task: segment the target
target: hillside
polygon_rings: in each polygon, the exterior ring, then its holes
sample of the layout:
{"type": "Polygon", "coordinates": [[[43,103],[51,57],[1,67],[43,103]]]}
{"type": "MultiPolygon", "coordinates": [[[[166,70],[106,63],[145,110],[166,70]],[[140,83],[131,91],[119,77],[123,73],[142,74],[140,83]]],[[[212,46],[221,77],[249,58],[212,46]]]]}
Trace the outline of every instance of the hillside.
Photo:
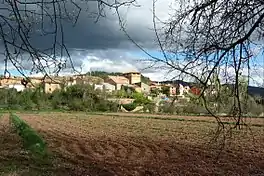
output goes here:
{"type": "Polygon", "coordinates": [[[89,75],[99,77],[103,79],[106,79],[108,76],[109,75],[115,76],[120,75],[123,73],[116,72],[112,72],[98,71],[92,71],[91,73],[89,72],[85,74],[89,75]]]}
{"type": "Polygon", "coordinates": [[[195,83],[187,82],[186,82],[182,80],[168,80],[164,81],[160,81],[159,83],[164,84],[171,84],[176,85],[180,84],[184,86],[190,86],[194,84],[195,83]]]}
{"type": "Polygon", "coordinates": [[[260,97],[264,98],[264,88],[258,87],[248,86],[248,93],[253,96],[262,96],[260,97]]]}

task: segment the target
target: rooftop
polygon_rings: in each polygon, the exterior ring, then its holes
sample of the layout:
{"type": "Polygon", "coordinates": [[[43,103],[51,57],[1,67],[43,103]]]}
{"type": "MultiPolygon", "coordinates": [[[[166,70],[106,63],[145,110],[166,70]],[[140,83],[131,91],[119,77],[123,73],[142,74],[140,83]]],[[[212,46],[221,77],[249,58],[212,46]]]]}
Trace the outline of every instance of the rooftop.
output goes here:
{"type": "Polygon", "coordinates": [[[127,84],[129,81],[126,77],[122,76],[109,76],[109,78],[113,80],[115,83],[120,84],[127,84]]]}

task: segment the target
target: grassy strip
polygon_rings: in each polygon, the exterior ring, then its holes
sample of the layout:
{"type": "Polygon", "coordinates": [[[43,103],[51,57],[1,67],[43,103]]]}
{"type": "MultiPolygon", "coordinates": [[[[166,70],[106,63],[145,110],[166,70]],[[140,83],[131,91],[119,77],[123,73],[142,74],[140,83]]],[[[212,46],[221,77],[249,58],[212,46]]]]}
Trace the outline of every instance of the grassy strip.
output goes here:
{"type": "Polygon", "coordinates": [[[15,127],[17,132],[21,138],[22,138],[24,147],[31,152],[32,152],[33,155],[39,158],[39,157],[44,158],[47,156],[47,150],[45,141],[24,121],[17,116],[11,113],[10,116],[11,121],[15,127]]]}
{"type": "MultiPolygon", "coordinates": [[[[100,115],[116,117],[133,118],[139,118],[148,119],[163,120],[180,121],[196,122],[211,123],[218,123],[215,121],[204,120],[196,119],[191,119],[179,118],[165,117],[149,116],[138,116],[120,115],[114,114],[116,115],[111,114],[101,113],[87,113],[90,115],[100,115]]],[[[261,124],[251,124],[250,126],[260,127],[264,127],[264,123],[263,125],[261,124]]],[[[235,125],[235,122],[223,122],[223,124],[226,124],[235,125]]]]}
{"type": "MultiPolygon", "coordinates": [[[[172,116],[172,115],[177,116],[181,116],[198,117],[207,117],[211,115],[209,114],[196,114],[186,113],[176,114],[160,113],[155,113],[155,115],[159,115],[172,116]]],[[[110,114],[113,113],[119,113],[117,112],[85,112],[83,113],[94,115],[104,115],[108,113],[110,114]]],[[[142,114],[144,115],[149,114],[149,116],[153,115],[151,113],[137,112],[127,112],[130,113],[141,115],[142,114]]],[[[264,118],[264,117],[258,116],[254,116],[244,115],[241,117],[246,118],[264,118]]],[[[229,117],[228,115],[216,114],[214,115],[217,115],[219,117],[229,117]]]]}
{"type": "Polygon", "coordinates": [[[36,113],[36,114],[43,113],[50,113],[57,112],[66,113],[71,111],[63,110],[59,110],[61,109],[56,110],[50,109],[44,110],[46,109],[42,110],[25,110],[9,109],[0,109],[0,113],[4,113],[2,114],[7,113],[31,113],[29,114],[36,113]]]}
{"type": "MultiPolygon", "coordinates": [[[[15,110],[0,109],[0,113],[30,113],[28,114],[36,113],[34,114],[49,113],[84,113],[94,115],[103,115],[107,113],[119,113],[117,112],[104,112],[96,111],[92,112],[80,111],[75,111],[60,109],[51,109],[33,110],[19,110],[13,109],[15,110]]],[[[176,114],[160,113],[156,113],[154,114],[161,115],[171,115],[186,116],[190,116],[190,117],[194,116],[199,117],[210,116],[210,114],[200,114],[186,113],[176,114]]],[[[243,115],[244,118],[264,118],[264,117],[260,116],[248,115],[243,115]]],[[[148,113],[142,112],[131,112],[129,113],[138,114],[146,114],[148,113]]],[[[229,117],[226,115],[220,114],[216,114],[217,116],[222,117],[229,117]]],[[[151,115],[151,113],[148,114],[151,115]]]]}

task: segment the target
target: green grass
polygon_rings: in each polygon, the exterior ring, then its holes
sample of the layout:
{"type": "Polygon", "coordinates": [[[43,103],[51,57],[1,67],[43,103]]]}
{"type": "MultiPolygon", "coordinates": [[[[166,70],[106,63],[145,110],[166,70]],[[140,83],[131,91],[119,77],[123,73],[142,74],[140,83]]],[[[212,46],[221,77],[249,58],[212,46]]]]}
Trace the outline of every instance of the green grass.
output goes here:
{"type": "Polygon", "coordinates": [[[3,109],[0,108],[0,113],[4,114],[7,113],[18,113],[16,112],[24,113],[28,113],[30,114],[35,113],[37,114],[42,112],[43,114],[43,112],[47,113],[51,112],[49,113],[56,112],[71,112],[66,110],[60,109],[55,110],[57,109],[49,109],[35,110],[31,110],[15,109],[5,109],[1,108],[3,109]]]}
{"type": "Polygon", "coordinates": [[[16,115],[11,113],[10,116],[11,121],[13,124],[17,132],[22,139],[24,148],[30,151],[33,155],[34,156],[44,158],[47,156],[47,149],[45,141],[43,140],[41,136],[37,134],[37,132],[32,129],[29,125],[17,116],[16,115]]]}
{"type": "Polygon", "coordinates": [[[57,170],[56,166],[53,165],[53,161],[55,161],[57,157],[53,156],[48,152],[46,143],[38,133],[17,115],[11,113],[9,117],[12,129],[14,129],[17,134],[12,134],[14,131],[11,130],[4,134],[7,138],[6,139],[6,143],[2,143],[3,149],[8,150],[9,154],[0,158],[0,176],[3,175],[9,176],[13,175],[28,176],[44,176],[49,175],[51,176],[56,175],[57,170]],[[4,147],[6,145],[12,145],[10,152],[8,146],[4,147]],[[17,144],[16,149],[12,147],[17,144]],[[19,137],[16,137],[18,133],[19,137]],[[13,140],[15,141],[13,144],[13,140]]]}

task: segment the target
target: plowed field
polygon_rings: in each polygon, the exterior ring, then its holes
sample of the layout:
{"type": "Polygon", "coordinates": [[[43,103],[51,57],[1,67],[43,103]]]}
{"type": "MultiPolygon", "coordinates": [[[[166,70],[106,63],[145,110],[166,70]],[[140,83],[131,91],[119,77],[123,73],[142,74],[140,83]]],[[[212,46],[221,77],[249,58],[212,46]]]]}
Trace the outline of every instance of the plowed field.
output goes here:
{"type": "MultiPolygon", "coordinates": [[[[133,118],[117,116],[101,115],[87,115],[80,113],[76,114],[64,113],[56,113],[42,114],[17,114],[23,119],[41,135],[48,142],[48,147],[53,154],[55,158],[51,172],[56,173],[55,175],[125,175],[211,175],[264,175],[264,127],[253,127],[249,130],[238,132],[234,131],[231,139],[227,139],[225,148],[220,150],[222,142],[217,142],[209,144],[213,136],[216,124],[212,123],[185,121],[165,120],[133,118]]],[[[2,125],[9,125],[4,117],[1,122],[1,129],[9,129],[2,125]]],[[[14,141],[14,146],[22,148],[18,142],[14,141]]],[[[11,153],[15,154],[12,149],[11,153]]]]}

